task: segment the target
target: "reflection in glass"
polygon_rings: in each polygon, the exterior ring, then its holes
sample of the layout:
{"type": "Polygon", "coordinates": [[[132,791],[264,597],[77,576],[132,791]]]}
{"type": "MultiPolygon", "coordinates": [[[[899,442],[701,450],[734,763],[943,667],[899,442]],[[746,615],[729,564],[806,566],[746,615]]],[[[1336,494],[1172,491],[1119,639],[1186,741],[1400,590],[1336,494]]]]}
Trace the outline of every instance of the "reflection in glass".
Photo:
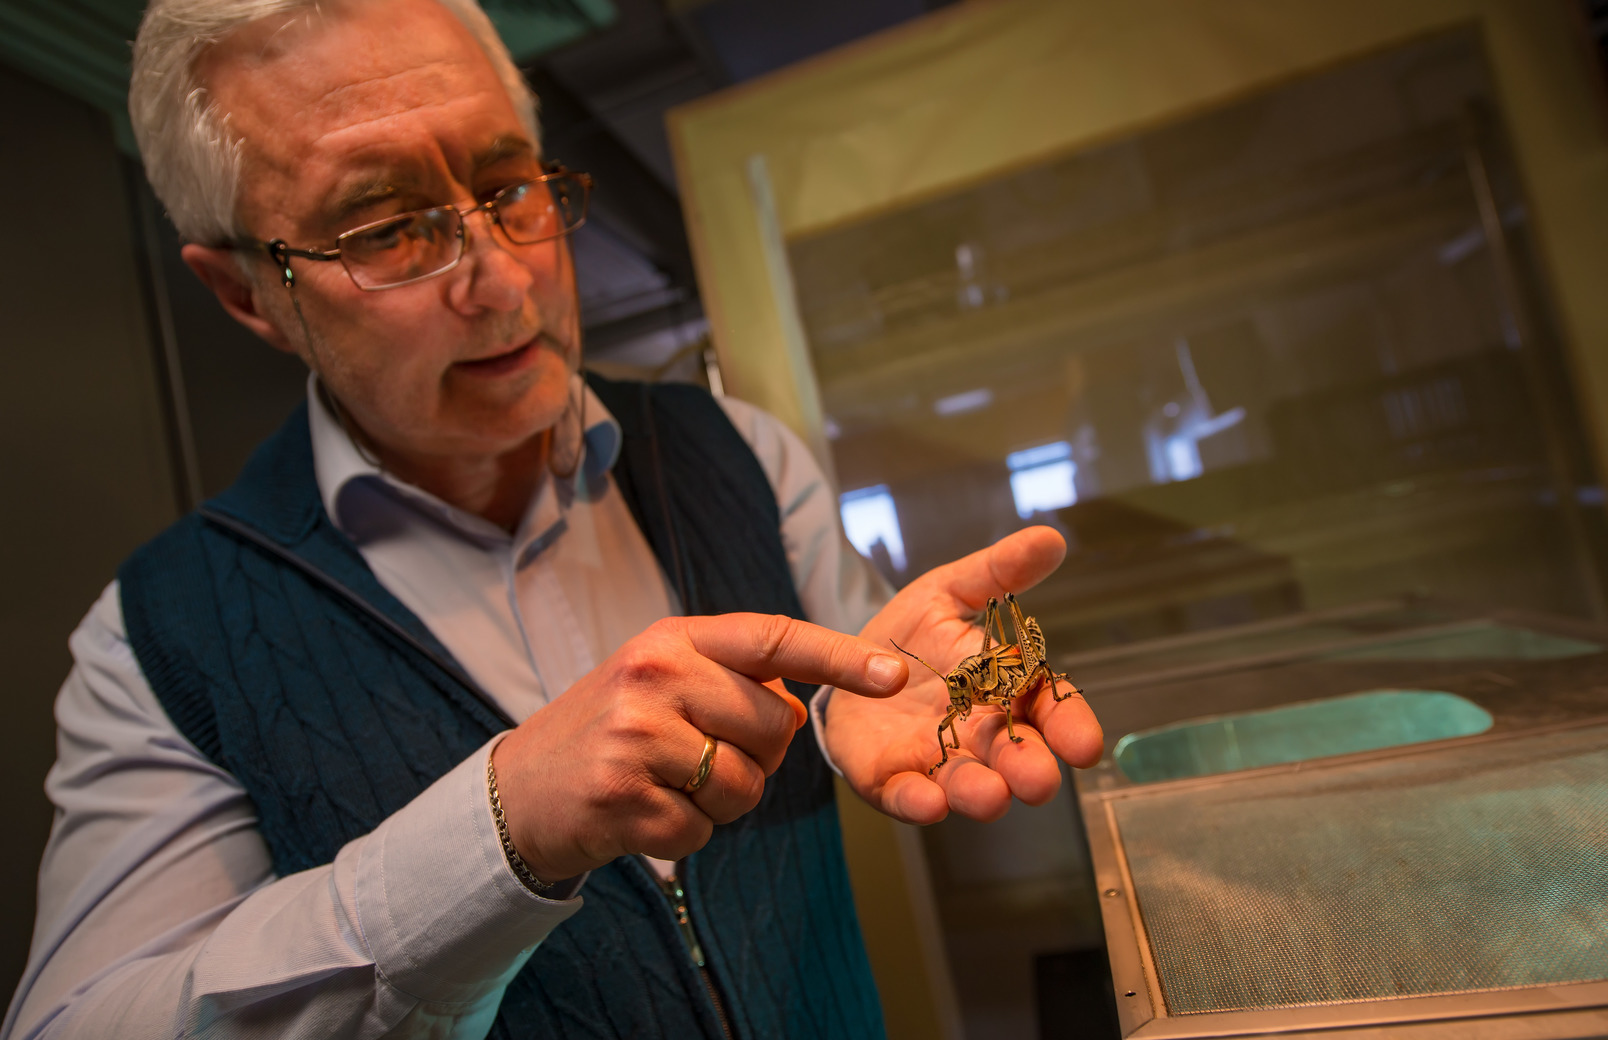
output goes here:
{"type": "Polygon", "coordinates": [[[859,552],[877,564],[886,577],[896,581],[894,572],[904,572],[907,566],[904,544],[894,500],[885,485],[877,485],[845,493],[840,498],[840,511],[846,536],[859,552]]]}
{"type": "Polygon", "coordinates": [[[856,513],[861,549],[881,543],[900,580],[971,551],[1029,522],[1053,522],[1069,537],[1068,562],[1025,601],[1047,631],[1052,655],[1406,594],[1577,616],[1601,616],[1602,505],[1529,239],[1528,213],[1495,114],[1478,38],[1471,29],[1425,39],[1210,110],[787,244],[799,307],[830,427],[836,468],[856,513]],[[1023,456],[1047,445],[1059,454],[1028,464],[1023,456]]]}
{"type": "Polygon", "coordinates": [[[1073,504],[1076,500],[1075,480],[1076,464],[1071,458],[1071,445],[1064,440],[1016,452],[1007,456],[1006,462],[1011,472],[1010,485],[1018,516],[1025,520],[1040,512],[1048,513],[1073,504]]]}

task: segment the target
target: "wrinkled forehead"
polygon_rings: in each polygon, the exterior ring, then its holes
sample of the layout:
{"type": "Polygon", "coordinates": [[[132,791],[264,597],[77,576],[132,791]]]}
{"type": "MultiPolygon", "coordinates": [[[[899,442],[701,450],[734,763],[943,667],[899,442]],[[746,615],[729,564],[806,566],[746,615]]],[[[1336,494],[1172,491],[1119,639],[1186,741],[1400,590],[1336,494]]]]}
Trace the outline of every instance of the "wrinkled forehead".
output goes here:
{"type": "Polygon", "coordinates": [[[237,30],[204,55],[197,71],[227,118],[230,133],[242,141],[248,168],[294,170],[298,163],[336,160],[345,152],[450,148],[453,138],[519,133],[519,118],[495,69],[469,30],[436,0],[327,0],[319,5],[260,19],[237,30]]]}

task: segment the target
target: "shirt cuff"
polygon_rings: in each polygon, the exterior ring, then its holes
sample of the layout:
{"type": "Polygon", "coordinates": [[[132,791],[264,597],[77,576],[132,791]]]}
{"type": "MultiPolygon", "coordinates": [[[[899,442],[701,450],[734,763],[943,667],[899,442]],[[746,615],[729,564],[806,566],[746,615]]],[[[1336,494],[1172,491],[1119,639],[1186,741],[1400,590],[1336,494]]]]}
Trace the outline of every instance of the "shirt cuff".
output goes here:
{"type": "Polygon", "coordinates": [[[813,733],[823,758],[831,770],[840,777],[844,775],[833,759],[827,747],[825,736],[825,728],[826,714],[831,696],[835,691],[834,687],[822,685],[812,696],[809,703],[809,712],[813,733]]]}
{"type": "MultiPolygon", "coordinates": [[[[378,969],[394,987],[424,1002],[459,1003],[476,1000],[511,979],[544,937],[581,907],[581,899],[543,898],[526,889],[506,863],[491,813],[486,785],[486,769],[494,738],[377,827],[365,843],[356,866],[356,908],[358,923],[378,969]]],[[[563,884],[572,893],[580,884],[563,884]]]]}

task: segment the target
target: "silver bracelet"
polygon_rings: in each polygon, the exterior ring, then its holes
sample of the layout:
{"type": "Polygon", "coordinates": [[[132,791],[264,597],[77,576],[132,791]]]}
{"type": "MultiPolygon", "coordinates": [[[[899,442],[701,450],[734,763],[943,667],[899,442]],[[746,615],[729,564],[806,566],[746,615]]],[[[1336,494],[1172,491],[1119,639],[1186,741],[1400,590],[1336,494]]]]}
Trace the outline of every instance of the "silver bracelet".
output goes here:
{"type": "Polygon", "coordinates": [[[499,795],[492,756],[488,755],[487,776],[487,788],[493,817],[506,861],[515,875],[526,888],[537,895],[544,895],[553,888],[555,883],[542,881],[533,873],[517,851],[511,839],[499,795]]]}

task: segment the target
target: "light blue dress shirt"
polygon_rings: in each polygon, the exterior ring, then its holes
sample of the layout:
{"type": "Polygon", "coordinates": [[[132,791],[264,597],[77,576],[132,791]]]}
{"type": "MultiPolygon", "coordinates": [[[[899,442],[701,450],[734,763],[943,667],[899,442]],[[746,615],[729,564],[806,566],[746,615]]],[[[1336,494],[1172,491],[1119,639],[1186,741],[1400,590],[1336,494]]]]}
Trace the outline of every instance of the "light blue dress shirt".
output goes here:
{"type": "MultiPolygon", "coordinates": [[[[578,909],[582,899],[547,900],[527,891],[506,866],[489,811],[483,774],[494,739],[370,833],[347,844],[330,865],[278,879],[242,786],[179,735],[146,683],[124,632],[116,583],[111,584],[69,640],[76,664],[57,698],[58,759],[45,784],[57,814],[41,868],[38,912],[29,963],[0,1032],[0,1040],[55,1037],[481,1037],[490,1028],[504,987],[546,935],[578,909]]],[[[386,587],[425,622],[473,677],[516,722],[533,714],[648,625],[675,612],[675,596],[608,474],[619,448],[618,426],[578,379],[575,391],[586,393],[587,453],[575,477],[543,480],[514,535],[393,478],[366,461],[308,385],[315,472],[325,507],[386,587]]],[[[769,476],[781,511],[783,544],[809,619],[840,631],[857,632],[890,593],[842,536],[834,493],[802,441],[766,413],[727,397],[721,403],[769,476]]],[[[821,695],[813,712],[819,740],[821,695]]]]}

